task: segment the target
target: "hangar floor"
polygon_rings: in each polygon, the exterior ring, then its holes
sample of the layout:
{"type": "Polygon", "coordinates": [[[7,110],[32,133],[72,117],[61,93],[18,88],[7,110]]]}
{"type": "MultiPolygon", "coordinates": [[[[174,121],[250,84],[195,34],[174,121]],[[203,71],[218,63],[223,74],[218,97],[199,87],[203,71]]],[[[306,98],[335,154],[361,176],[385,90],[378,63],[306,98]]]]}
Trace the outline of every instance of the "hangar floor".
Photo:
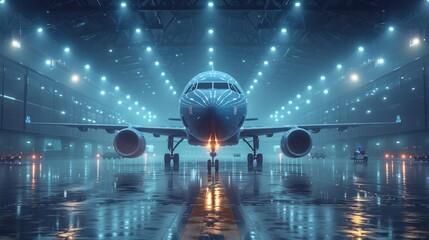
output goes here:
{"type": "Polygon", "coordinates": [[[424,238],[429,236],[428,222],[429,210],[427,201],[429,194],[429,164],[411,160],[371,158],[367,163],[355,162],[346,158],[329,158],[325,160],[307,159],[266,159],[263,168],[248,169],[245,159],[222,160],[219,174],[207,174],[206,162],[183,157],[178,168],[165,168],[160,157],[118,160],[88,159],[46,159],[35,161],[28,160],[20,164],[0,164],[0,239],[47,239],[58,238],[99,239],[116,237],[132,239],[298,239],[318,238],[424,238]]]}

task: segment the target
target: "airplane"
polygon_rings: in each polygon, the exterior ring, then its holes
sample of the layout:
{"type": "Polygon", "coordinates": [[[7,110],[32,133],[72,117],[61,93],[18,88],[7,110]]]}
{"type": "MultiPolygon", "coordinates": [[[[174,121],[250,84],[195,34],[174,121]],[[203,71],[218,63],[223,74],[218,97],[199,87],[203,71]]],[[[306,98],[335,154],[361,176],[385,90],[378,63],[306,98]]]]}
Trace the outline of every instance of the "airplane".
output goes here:
{"type": "Polygon", "coordinates": [[[401,119],[398,115],[395,122],[349,123],[321,124],[289,125],[270,127],[242,127],[245,121],[255,120],[247,117],[247,99],[239,83],[227,73],[212,70],[200,73],[194,77],[187,83],[179,101],[180,118],[173,118],[169,120],[181,121],[184,127],[149,127],[133,125],[91,124],[67,123],[27,123],[29,124],[74,127],[82,131],[88,131],[88,129],[103,129],[108,133],[114,133],[118,131],[114,139],[114,148],[119,155],[128,158],[140,157],[144,153],[146,146],[146,141],[143,133],[153,134],[154,137],[167,136],[167,146],[169,153],[164,154],[164,163],[169,166],[172,160],[175,166],[179,164],[179,154],[175,152],[177,147],[186,139],[190,145],[207,146],[210,151],[211,158],[207,162],[207,169],[209,173],[214,166],[216,173],[219,169],[219,160],[214,158],[217,156],[216,150],[222,146],[237,145],[241,139],[249,146],[252,152],[247,155],[247,163],[252,166],[255,160],[258,166],[263,164],[263,155],[258,153],[260,136],[272,137],[276,133],[284,133],[280,142],[280,148],[285,155],[291,158],[298,158],[307,155],[312,148],[312,138],[310,133],[317,133],[322,129],[336,129],[343,132],[350,127],[395,124],[400,123],[401,119]]]}

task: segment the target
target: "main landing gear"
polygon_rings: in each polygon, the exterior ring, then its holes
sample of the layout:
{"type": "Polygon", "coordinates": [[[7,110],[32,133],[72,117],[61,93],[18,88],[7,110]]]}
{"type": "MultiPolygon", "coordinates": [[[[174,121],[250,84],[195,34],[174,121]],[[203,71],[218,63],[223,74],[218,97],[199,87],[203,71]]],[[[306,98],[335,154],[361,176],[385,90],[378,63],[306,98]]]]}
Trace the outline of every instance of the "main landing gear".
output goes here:
{"type": "Polygon", "coordinates": [[[253,167],[253,161],[256,160],[258,166],[261,166],[263,162],[263,155],[259,153],[257,153],[257,151],[259,148],[259,139],[256,135],[251,141],[249,141],[243,138],[243,141],[250,147],[254,154],[250,153],[247,155],[247,159],[248,165],[252,165],[253,167]]]}
{"type": "Polygon", "coordinates": [[[178,146],[184,139],[182,137],[179,141],[175,142],[174,139],[174,137],[170,136],[168,138],[168,150],[171,152],[164,155],[164,161],[165,165],[170,165],[170,161],[173,160],[174,165],[178,165],[179,163],[179,155],[178,153],[174,153],[175,150],[178,146]]]}

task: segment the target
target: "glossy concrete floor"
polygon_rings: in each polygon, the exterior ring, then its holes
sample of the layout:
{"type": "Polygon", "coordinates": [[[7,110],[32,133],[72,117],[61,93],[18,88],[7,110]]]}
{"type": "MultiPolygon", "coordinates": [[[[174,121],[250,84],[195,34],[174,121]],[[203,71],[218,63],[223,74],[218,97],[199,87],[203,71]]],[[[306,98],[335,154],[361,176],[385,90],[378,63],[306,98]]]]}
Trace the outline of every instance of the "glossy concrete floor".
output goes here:
{"type": "Polygon", "coordinates": [[[0,239],[232,239],[332,239],[427,238],[429,234],[429,163],[418,163],[411,160],[389,160],[371,158],[368,163],[356,163],[346,158],[329,158],[325,160],[272,158],[266,157],[263,167],[248,168],[245,158],[231,158],[221,161],[221,169],[218,174],[207,174],[205,160],[183,157],[178,167],[165,167],[161,157],[150,157],[121,160],[85,159],[46,159],[35,161],[26,160],[21,164],[0,164],[0,239]]]}

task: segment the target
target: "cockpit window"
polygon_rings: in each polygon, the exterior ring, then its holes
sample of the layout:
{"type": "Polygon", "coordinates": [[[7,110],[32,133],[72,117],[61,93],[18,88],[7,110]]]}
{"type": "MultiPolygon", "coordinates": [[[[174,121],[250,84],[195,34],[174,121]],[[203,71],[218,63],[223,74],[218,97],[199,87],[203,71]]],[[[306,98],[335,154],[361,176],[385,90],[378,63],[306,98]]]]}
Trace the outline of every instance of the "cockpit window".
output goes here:
{"type": "Polygon", "coordinates": [[[196,88],[196,84],[194,84],[190,86],[185,93],[186,94],[195,90],[196,88]]]}
{"type": "Polygon", "coordinates": [[[210,82],[201,82],[203,83],[198,83],[197,89],[212,89],[212,83],[210,82]]]}
{"type": "Polygon", "coordinates": [[[229,83],[222,83],[214,82],[214,89],[229,89],[228,84],[229,83]]]}
{"type": "Polygon", "coordinates": [[[230,83],[229,85],[231,90],[236,92],[240,94],[241,94],[240,90],[234,85],[230,83]]]}

